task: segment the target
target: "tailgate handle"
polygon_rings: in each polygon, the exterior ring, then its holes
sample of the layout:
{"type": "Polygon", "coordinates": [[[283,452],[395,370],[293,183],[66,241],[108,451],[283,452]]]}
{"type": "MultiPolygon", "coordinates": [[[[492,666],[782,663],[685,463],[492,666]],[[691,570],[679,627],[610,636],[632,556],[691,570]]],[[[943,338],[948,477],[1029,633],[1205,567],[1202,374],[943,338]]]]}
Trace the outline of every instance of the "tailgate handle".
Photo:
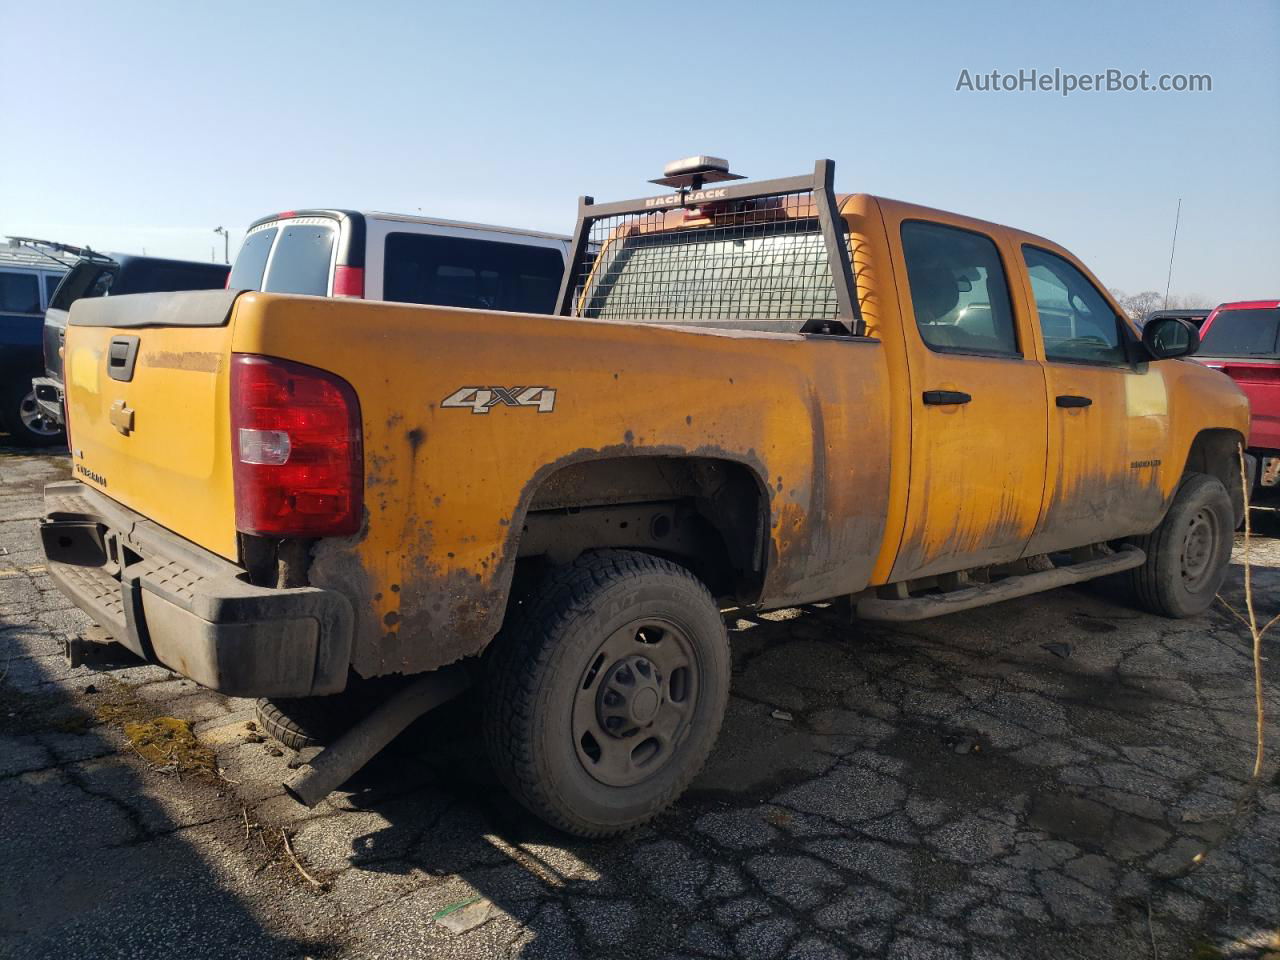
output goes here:
{"type": "Polygon", "coordinates": [[[139,344],[139,337],[134,335],[123,335],[112,337],[109,347],[107,370],[109,376],[117,381],[128,382],[132,380],[139,344]]]}

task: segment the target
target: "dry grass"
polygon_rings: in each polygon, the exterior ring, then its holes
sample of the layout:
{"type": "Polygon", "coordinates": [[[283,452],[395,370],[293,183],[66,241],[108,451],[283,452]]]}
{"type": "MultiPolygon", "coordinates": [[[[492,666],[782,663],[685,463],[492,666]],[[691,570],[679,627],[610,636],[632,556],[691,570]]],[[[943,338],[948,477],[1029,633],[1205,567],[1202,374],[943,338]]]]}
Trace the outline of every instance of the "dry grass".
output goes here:
{"type": "Polygon", "coordinates": [[[1255,789],[1262,772],[1265,752],[1265,711],[1262,666],[1262,638],[1280,619],[1279,614],[1260,627],[1256,613],[1253,594],[1251,551],[1252,532],[1250,516],[1248,478],[1245,469],[1244,448],[1239,446],[1241,486],[1245,504],[1243,554],[1245,599],[1245,613],[1241,614],[1225,598],[1218,596],[1219,601],[1249,630],[1252,643],[1256,731],[1255,759],[1251,777],[1255,789]]]}
{"type": "Polygon", "coordinates": [[[138,697],[133,688],[121,683],[108,680],[103,691],[105,702],[96,709],[97,720],[104,725],[120,727],[131,749],[155,769],[183,776],[192,775],[213,778],[218,776],[215,753],[197,740],[188,721],[162,714],[150,704],[138,697]]]}

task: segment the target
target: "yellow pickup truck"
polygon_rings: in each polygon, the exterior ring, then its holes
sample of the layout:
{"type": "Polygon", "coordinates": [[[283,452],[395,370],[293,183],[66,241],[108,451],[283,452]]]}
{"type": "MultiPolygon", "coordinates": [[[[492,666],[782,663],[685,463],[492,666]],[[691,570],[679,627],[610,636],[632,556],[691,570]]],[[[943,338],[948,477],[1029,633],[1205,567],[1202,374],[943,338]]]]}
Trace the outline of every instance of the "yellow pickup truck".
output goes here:
{"type": "Polygon", "coordinates": [[[835,195],[830,161],[803,176],[747,183],[705,156],[668,168],[661,194],[612,204],[583,199],[555,316],[227,290],[83,300],[71,311],[64,362],[74,481],[49,486],[42,535],[51,578],[117,642],[210,688],[261,699],[271,730],[297,748],[324,740],[307,726],[361,700],[365,713],[300,769],[288,789],[314,804],[426,708],[477,682],[494,766],[519,801],[552,824],[584,837],[608,835],[640,824],[674,801],[701,767],[718,733],[731,679],[724,612],[848,598],[861,619],[911,621],[1102,576],[1123,582],[1141,607],[1175,618],[1204,612],[1222,583],[1241,510],[1238,450],[1248,431],[1249,406],[1229,378],[1183,358],[1199,345],[1195,327],[1174,318],[1136,329],[1083,264],[1056,243],[1012,228],[870,195],[835,195]]]}

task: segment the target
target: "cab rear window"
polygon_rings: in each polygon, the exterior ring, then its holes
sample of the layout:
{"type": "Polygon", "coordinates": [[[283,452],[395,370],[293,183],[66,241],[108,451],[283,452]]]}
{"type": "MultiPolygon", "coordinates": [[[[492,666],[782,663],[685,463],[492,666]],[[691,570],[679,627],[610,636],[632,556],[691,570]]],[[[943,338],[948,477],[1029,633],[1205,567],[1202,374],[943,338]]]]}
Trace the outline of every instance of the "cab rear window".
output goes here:
{"type": "Polygon", "coordinates": [[[1227,310],[1220,312],[1204,335],[1198,352],[1201,356],[1246,358],[1251,357],[1280,358],[1280,308],[1227,310]]]}
{"type": "Polygon", "coordinates": [[[816,218],[787,218],[761,224],[739,222],[747,218],[734,209],[717,214],[716,226],[669,230],[664,222],[614,225],[606,222],[600,236],[601,248],[590,271],[588,288],[580,303],[581,315],[588,318],[799,333],[811,318],[836,317],[837,299],[825,244],[816,218]]]}

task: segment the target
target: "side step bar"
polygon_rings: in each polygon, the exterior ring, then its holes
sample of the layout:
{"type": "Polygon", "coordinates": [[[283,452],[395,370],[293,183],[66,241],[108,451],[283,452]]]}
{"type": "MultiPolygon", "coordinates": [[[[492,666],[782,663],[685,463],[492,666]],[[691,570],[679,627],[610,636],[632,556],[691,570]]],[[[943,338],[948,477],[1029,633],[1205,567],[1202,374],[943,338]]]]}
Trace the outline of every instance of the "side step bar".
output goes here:
{"type": "Polygon", "coordinates": [[[1142,565],[1147,558],[1143,550],[1133,546],[1126,546],[1112,554],[1050,570],[1008,577],[992,584],[980,584],[944,593],[901,599],[888,599],[877,597],[864,597],[857,602],[856,612],[859,618],[874,621],[904,622],[921,620],[987,605],[1128,570],[1142,565]]]}

